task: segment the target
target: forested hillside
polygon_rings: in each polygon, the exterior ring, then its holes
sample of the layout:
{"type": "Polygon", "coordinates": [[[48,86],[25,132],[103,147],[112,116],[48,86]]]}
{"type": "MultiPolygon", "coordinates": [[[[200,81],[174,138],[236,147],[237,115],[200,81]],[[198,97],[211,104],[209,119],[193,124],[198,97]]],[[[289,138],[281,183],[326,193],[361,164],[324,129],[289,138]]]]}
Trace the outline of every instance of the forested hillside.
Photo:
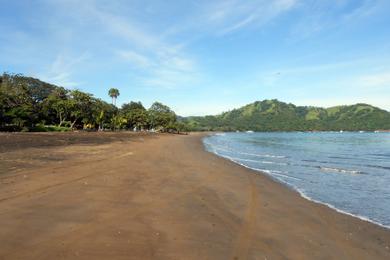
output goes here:
{"type": "Polygon", "coordinates": [[[234,131],[238,130],[243,131],[247,130],[260,131],[334,131],[344,130],[348,131],[367,130],[386,130],[390,129],[390,112],[365,104],[359,104],[347,106],[338,106],[325,109],[319,107],[297,106],[274,100],[265,100],[263,101],[258,101],[240,108],[215,116],[195,117],[188,117],[181,120],[192,130],[210,131],[208,130],[234,131]]]}

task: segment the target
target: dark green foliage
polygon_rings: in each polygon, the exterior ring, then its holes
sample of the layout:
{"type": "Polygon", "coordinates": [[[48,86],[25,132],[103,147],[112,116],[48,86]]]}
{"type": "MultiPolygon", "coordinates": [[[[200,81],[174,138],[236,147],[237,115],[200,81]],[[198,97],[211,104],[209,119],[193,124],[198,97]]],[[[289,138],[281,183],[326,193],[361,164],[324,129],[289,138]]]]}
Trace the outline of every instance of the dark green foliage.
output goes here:
{"type": "Polygon", "coordinates": [[[94,128],[98,127],[98,130],[108,129],[113,127],[111,123],[111,119],[118,113],[118,109],[113,105],[103,101],[99,99],[94,99],[93,101],[94,103],[92,107],[92,121],[96,123],[90,127],[94,128]]]}
{"type": "Polygon", "coordinates": [[[145,109],[141,102],[131,102],[122,105],[121,112],[123,116],[126,120],[126,124],[129,129],[133,129],[135,128],[139,130],[147,129],[149,125],[150,120],[148,111],[145,109]]]}
{"type": "Polygon", "coordinates": [[[121,108],[124,113],[129,112],[129,111],[138,109],[139,110],[146,110],[142,104],[141,102],[135,102],[131,101],[130,103],[126,103],[122,105],[122,108],[121,108]]]}
{"type": "Polygon", "coordinates": [[[114,130],[123,129],[130,129],[145,130],[151,128],[155,128],[161,131],[166,131],[174,129],[185,129],[184,124],[177,124],[175,113],[168,107],[158,102],[154,103],[150,109],[146,110],[141,102],[132,102],[125,104],[119,110],[115,105],[115,100],[119,95],[119,89],[110,89],[109,94],[113,99],[113,105],[108,103],[95,97],[91,94],[76,90],[71,91],[61,87],[46,83],[34,78],[26,77],[19,75],[12,75],[4,73],[0,78],[0,131],[65,131],[73,129],[80,129],[99,130],[110,129],[114,130]]]}
{"type": "Polygon", "coordinates": [[[155,129],[160,129],[164,130],[175,123],[177,119],[176,115],[169,107],[158,102],[154,102],[148,111],[150,120],[150,126],[155,129]]]}
{"type": "Polygon", "coordinates": [[[193,131],[211,131],[215,130],[222,131],[244,131],[248,130],[261,131],[335,131],[344,130],[348,131],[367,130],[386,130],[390,129],[390,113],[384,110],[365,104],[358,104],[350,106],[341,106],[324,109],[325,108],[297,106],[281,102],[277,100],[265,100],[263,101],[258,101],[240,108],[215,116],[193,117],[183,118],[181,121],[186,124],[189,129],[193,131]]]}
{"type": "Polygon", "coordinates": [[[26,82],[23,81],[19,75],[11,76],[4,73],[0,80],[0,113],[1,127],[6,127],[6,124],[15,126],[16,128],[21,130],[29,125],[33,124],[37,119],[36,118],[37,114],[33,112],[35,112],[39,103],[34,100],[31,90],[26,82]]]}

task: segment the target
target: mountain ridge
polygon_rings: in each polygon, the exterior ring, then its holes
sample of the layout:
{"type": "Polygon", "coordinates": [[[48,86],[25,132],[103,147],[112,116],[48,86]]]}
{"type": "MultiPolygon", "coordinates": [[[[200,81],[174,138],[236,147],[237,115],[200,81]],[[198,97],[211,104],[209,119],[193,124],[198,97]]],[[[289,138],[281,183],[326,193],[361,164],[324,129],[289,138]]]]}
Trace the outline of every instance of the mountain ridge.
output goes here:
{"type": "Polygon", "coordinates": [[[260,131],[338,131],[342,130],[349,131],[355,131],[364,130],[369,131],[390,129],[390,112],[368,104],[363,103],[359,103],[352,105],[345,105],[335,106],[327,108],[311,106],[297,106],[291,103],[287,103],[274,99],[268,99],[261,101],[256,101],[238,108],[227,111],[217,115],[185,117],[181,119],[191,131],[243,131],[247,130],[260,131]]]}

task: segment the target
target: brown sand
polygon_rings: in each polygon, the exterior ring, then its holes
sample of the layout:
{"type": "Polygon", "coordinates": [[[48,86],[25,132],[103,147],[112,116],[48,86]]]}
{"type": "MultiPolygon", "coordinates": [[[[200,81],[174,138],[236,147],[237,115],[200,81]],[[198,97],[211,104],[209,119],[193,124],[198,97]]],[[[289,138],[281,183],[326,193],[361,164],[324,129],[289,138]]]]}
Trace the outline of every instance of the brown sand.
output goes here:
{"type": "Polygon", "coordinates": [[[204,151],[198,133],[187,136],[171,135],[139,135],[127,133],[70,133],[66,134],[0,134],[0,259],[235,259],[390,259],[390,231],[375,225],[334,211],[324,206],[307,201],[294,192],[264,176],[234,164],[204,151]]]}

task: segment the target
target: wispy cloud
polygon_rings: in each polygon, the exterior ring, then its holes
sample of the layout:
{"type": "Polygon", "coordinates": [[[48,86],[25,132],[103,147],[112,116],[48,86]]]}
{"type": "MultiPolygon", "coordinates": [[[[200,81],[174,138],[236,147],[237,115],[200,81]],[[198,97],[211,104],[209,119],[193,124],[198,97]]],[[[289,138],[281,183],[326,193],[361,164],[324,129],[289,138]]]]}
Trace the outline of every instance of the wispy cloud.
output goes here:
{"type": "Polygon", "coordinates": [[[147,86],[154,87],[160,87],[168,89],[172,89],[181,88],[187,86],[188,84],[196,82],[200,76],[196,69],[192,60],[182,57],[175,55],[171,56],[163,55],[158,55],[150,60],[146,67],[142,67],[145,71],[145,77],[141,78],[140,81],[147,86]]]}
{"type": "Polygon", "coordinates": [[[149,58],[134,51],[130,50],[124,51],[126,50],[119,50],[118,49],[117,54],[120,58],[133,64],[137,67],[143,68],[147,68],[151,66],[153,64],[152,63],[149,58]]]}
{"type": "MultiPolygon", "coordinates": [[[[136,76],[142,84],[173,89],[184,86],[193,84],[202,77],[195,57],[186,52],[185,47],[189,38],[176,37],[185,34],[199,32],[203,34],[212,33],[220,36],[233,33],[245,28],[260,26],[296,6],[297,0],[276,0],[268,1],[258,0],[244,3],[237,0],[218,1],[213,3],[203,3],[201,8],[193,9],[189,15],[191,22],[179,29],[180,21],[176,21],[161,32],[156,26],[148,27],[144,20],[134,15],[128,14],[121,9],[122,5],[115,3],[105,3],[94,0],[88,0],[81,2],[73,0],[59,0],[54,2],[47,0],[42,0],[52,12],[52,16],[48,13],[48,19],[45,25],[49,33],[54,35],[59,43],[62,41],[71,43],[76,40],[80,41],[91,40],[109,39],[110,42],[114,42],[109,49],[103,50],[99,49],[99,53],[94,56],[109,55],[110,50],[123,64],[130,64],[129,71],[136,69],[140,72],[136,76]],[[97,32],[93,33],[96,28],[100,28],[97,32]],[[198,26],[203,27],[198,31],[198,26]]],[[[69,86],[74,86],[80,84],[73,79],[72,64],[80,65],[88,62],[88,58],[78,59],[68,55],[70,46],[62,49],[60,43],[58,49],[52,51],[53,55],[48,65],[42,67],[48,69],[43,72],[41,68],[37,74],[54,83],[69,86]]],[[[84,51],[90,51],[97,43],[91,42],[84,51]]],[[[130,6],[127,2],[126,6],[130,6]]]]}
{"type": "Polygon", "coordinates": [[[262,0],[246,2],[230,0],[232,1],[221,1],[211,6],[209,12],[206,14],[208,22],[218,28],[217,35],[223,35],[228,34],[249,26],[258,27],[267,23],[295,7],[298,1],[296,0],[278,0],[262,1],[262,0]]]}
{"type": "Polygon", "coordinates": [[[76,87],[80,85],[80,82],[76,82],[72,80],[74,71],[77,70],[78,66],[84,62],[89,58],[89,54],[86,52],[77,57],[72,57],[63,53],[58,54],[47,70],[43,72],[37,72],[37,76],[43,80],[62,86],[71,87],[76,87]]]}
{"type": "Polygon", "coordinates": [[[144,54],[130,50],[121,50],[116,53],[122,61],[130,63],[136,68],[141,71],[143,75],[138,76],[140,82],[149,87],[160,87],[168,89],[172,89],[181,88],[196,81],[200,76],[194,61],[192,59],[184,57],[183,53],[162,52],[154,50],[149,50],[144,54]]]}
{"type": "MultiPolygon", "coordinates": [[[[129,73],[135,69],[139,72],[135,75],[139,82],[147,86],[163,87],[173,89],[190,84],[194,81],[193,75],[200,75],[196,70],[195,61],[187,54],[183,48],[184,44],[172,37],[168,40],[163,38],[159,32],[154,28],[148,28],[142,20],[138,20],[132,16],[125,13],[113,4],[104,5],[97,1],[89,1],[86,3],[77,4],[77,10],[70,15],[84,26],[99,26],[99,34],[104,35],[106,37],[111,37],[110,42],[116,42],[109,47],[113,55],[117,57],[117,61],[124,66],[128,66],[129,73]]],[[[69,9],[74,10],[74,2],[63,1],[60,8],[69,9]]],[[[55,6],[59,9],[58,2],[55,6]]]]}
{"type": "Polygon", "coordinates": [[[300,1],[299,6],[300,18],[295,21],[291,26],[290,34],[287,40],[302,40],[316,35],[323,31],[330,30],[339,31],[348,26],[364,21],[367,19],[374,17],[385,10],[387,10],[390,2],[386,0],[359,0],[321,1],[300,1]]]}
{"type": "Polygon", "coordinates": [[[386,9],[385,6],[389,6],[389,2],[386,0],[364,0],[361,5],[354,9],[352,11],[341,16],[341,19],[345,22],[352,22],[369,17],[376,15],[378,13],[382,12],[386,9]]]}

